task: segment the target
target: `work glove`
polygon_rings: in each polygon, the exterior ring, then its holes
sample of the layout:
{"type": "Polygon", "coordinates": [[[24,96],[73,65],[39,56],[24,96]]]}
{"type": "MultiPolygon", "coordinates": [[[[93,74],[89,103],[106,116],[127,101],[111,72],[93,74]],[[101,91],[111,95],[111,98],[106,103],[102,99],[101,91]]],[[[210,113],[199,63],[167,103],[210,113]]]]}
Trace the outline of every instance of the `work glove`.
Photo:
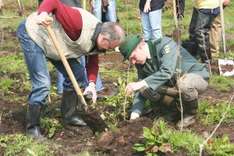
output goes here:
{"type": "Polygon", "coordinates": [[[151,0],[146,0],[146,2],[144,6],[144,11],[143,9],[144,13],[148,13],[151,9],[150,2],[151,4],[151,0]]]}
{"type": "Polygon", "coordinates": [[[37,20],[36,18],[37,22],[37,24],[41,25],[45,27],[46,27],[52,23],[53,22],[53,18],[49,16],[47,12],[42,12],[37,16],[37,20]]]}
{"type": "Polygon", "coordinates": [[[94,82],[90,82],[88,86],[88,88],[87,86],[83,94],[85,95],[92,94],[92,99],[93,103],[96,103],[97,97],[96,86],[94,82]]]}
{"type": "Polygon", "coordinates": [[[126,87],[125,90],[127,96],[131,95],[132,93],[139,90],[144,88],[148,88],[148,85],[147,84],[144,80],[142,81],[129,83],[126,87]]]}

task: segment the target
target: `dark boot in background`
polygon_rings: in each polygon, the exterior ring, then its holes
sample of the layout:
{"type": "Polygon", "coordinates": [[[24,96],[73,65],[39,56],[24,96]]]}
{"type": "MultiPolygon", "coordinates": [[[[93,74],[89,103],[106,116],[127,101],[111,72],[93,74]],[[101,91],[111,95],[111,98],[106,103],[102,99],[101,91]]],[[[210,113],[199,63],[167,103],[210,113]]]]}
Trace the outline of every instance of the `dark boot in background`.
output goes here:
{"type": "Polygon", "coordinates": [[[26,118],[27,121],[26,126],[26,135],[30,136],[37,139],[42,138],[44,137],[41,135],[40,128],[40,118],[42,106],[41,106],[37,104],[33,104],[35,105],[29,105],[26,118]]]}
{"type": "Polygon", "coordinates": [[[78,114],[78,108],[77,110],[78,105],[81,105],[81,102],[79,98],[75,92],[73,91],[64,91],[63,93],[61,105],[61,112],[64,124],[67,124],[77,126],[85,126],[87,125],[84,121],[78,114]]]}
{"type": "Polygon", "coordinates": [[[183,124],[183,128],[184,126],[185,128],[193,124],[193,122],[194,124],[196,120],[195,120],[197,112],[198,106],[198,99],[194,99],[196,100],[188,101],[184,102],[183,105],[184,112],[183,113],[184,117],[183,122],[182,124],[182,121],[180,121],[177,123],[177,127],[180,128],[183,124]]]}

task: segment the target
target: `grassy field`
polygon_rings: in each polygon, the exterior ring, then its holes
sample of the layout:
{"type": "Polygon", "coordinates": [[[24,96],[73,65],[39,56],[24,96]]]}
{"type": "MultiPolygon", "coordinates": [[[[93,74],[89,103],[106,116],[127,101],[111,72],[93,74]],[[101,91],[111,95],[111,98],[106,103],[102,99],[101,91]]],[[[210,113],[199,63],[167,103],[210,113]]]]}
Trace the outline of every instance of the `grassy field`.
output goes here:
{"type": "MultiPolygon", "coordinates": [[[[111,155],[131,155],[135,152],[143,153],[149,155],[156,155],[156,153],[169,153],[173,155],[191,156],[199,154],[199,146],[218,123],[230,102],[230,97],[234,92],[234,79],[229,77],[224,77],[214,74],[211,79],[208,91],[201,96],[199,103],[197,122],[193,127],[180,131],[170,124],[162,120],[147,116],[138,122],[134,123],[123,121],[124,117],[129,115],[124,114],[123,108],[126,107],[127,111],[132,102],[132,98],[126,98],[124,91],[126,84],[128,63],[121,63],[121,60],[111,66],[101,64],[100,72],[105,81],[111,81],[112,85],[118,87],[119,93],[115,96],[99,101],[97,105],[92,105],[93,108],[99,110],[107,125],[107,133],[112,139],[108,145],[99,143],[103,133],[88,133],[90,129],[82,129],[76,133],[68,131],[61,123],[61,116],[59,110],[59,102],[61,97],[56,94],[55,82],[56,78],[54,69],[49,63],[49,67],[52,81],[51,98],[52,102],[50,103],[42,119],[43,134],[46,136],[47,140],[41,142],[32,139],[24,135],[24,129],[23,125],[25,110],[27,103],[27,97],[31,88],[29,77],[24,61],[23,54],[15,34],[18,24],[36,9],[37,2],[33,0],[22,0],[25,9],[24,16],[18,16],[18,6],[15,0],[4,0],[5,5],[2,14],[0,14],[0,155],[9,156],[19,155],[36,156],[67,155],[88,156],[95,155],[100,156],[111,155]],[[97,148],[98,144],[104,145],[102,147],[97,148]]],[[[234,104],[232,101],[230,106],[223,123],[214,137],[210,139],[205,147],[205,154],[217,156],[234,156],[234,104]]],[[[117,0],[117,8],[119,21],[128,34],[142,34],[140,17],[138,7],[138,0],[117,0]]],[[[229,52],[229,56],[233,59],[234,43],[234,4],[232,4],[225,9],[225,19],[227,46],[229,52]]],[[[171,5],[163,9],[162,25],[164,35],[171,35],[175,27],[171,5]]],[[[188,38],[188,28],[192,13],[192,5],[191,1],[186,1],[185,17],[181,20],[182,39],[188,38]]],[[[132,81],[136,80],[136,71],[131,67],[128,80],[132,81]]],[[[152,103],[147,102],[146,107],[152,106],[152,103]]]]}

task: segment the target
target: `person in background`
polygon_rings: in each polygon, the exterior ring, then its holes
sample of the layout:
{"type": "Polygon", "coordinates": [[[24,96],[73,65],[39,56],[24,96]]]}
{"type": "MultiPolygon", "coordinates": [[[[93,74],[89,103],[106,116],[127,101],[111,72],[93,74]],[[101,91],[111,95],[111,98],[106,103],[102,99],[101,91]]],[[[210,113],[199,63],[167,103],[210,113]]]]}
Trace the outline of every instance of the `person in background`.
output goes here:
{"type": "Polygon", "coordinates": [[[215,18],[216,17],[220,14],[220,10],[219,5],[220,0],[194,0],[194,5],[193,12],[189,28],[189,34],[190,40],[194,42],[196,45],[196,54],[193,54],[197,59],[204,63],[210,64],[212,58],[211,57],[209,41],[209,32],[211,28],[211,25],[215,18]]]}
{"type": "MultiPolygon", "coordinates": [[[[135,65],[137,71],[138,77],[138,81],[127,84],[126,89],[126,94],[130,95],[135,92],[133,103],[131,110],[130,121],[139,118],[142,114],[144,104],[147,99],[159,106],[163,105],[167,111],[169,108],[177,108],[175,105],[179,100],[178,88],[180,89],[182,98],[183,109],[184,118],[183,123],[180,121],[176,124],[179,128],[182,124],[186,127],[194,123],[195,121],[195,117],[198,106],[198,95],[206,90],[208,84],[209,74],[205,65],[200,63],[185,50],[184,48],[180,47],[180,69],[178,65],[177,44],[171,38],[165,37],[158,41],[150,40],[146,42],[139,36],[135,35],[133,36],[129,36],[126,40],[120,47],[120,51],[124,58],[129,60],[131,64],[135,65]],[[177,79],[177,75],[178,67],[181,71],[181,77],[177,79]]],[[[177,111],[179,112],[178,108],[177,111]]]]}
{"type": "Polygon", "coordinates": [[[108,21],[113,22],[117,22],[116,5],[116,0],[90,0],[91,10],[91,11],[97,18],[103,22],[107,22],[108,21]]]}
{"type": "MultiPolygon", "coordinates": [[[[221,21],[221,17],[219,14],[214,20],[211,25],[211,28],[209,32],[210,39],[209,37],[210,45],[210,49],[212,56],[212,57],[217,58],[219,57],[220,47],[221,38],[223,37],[221,37],[222,31],[221,21]]],[[[230,4],[230,0],[223,0],[223,4],[224,8],[230,4]]]]}
{"type": "Polygon", "coordinates": [[[152,40],[157,40],[161,38],[162,36],[162,30],[161,21],[162,13],[162,9],[164,5],[164,0],[140,0],[139,4],[141,19],[142,26],[143,28],[144,37],[145,41],[152,40]]]}
{"type": "Polygon", "coordinates": [[[63,86],[64,87],[61,105],[61,113],[64,124],[76,126],[85,126],[86,124],[82,118],[80,117],[77,109],[77,105],[81,105],[81,100],[75,92],[71,82],[59,56],[45,28],[50,25],[53,29],[60,46],[63,50],[65,56],[81,88],[85,89],[83,94],[91,93],[93,102],[95,103],[97,97],[95,85],[98,69],[98,55],[110,49],[113,49],[118,46],[124,41],[125,33],[121,26],[112,22],[103,23],[90,13],[82,8],[71,7],[62,3],[58,0],[43,0],[37,11],[29,15],[26,20],[20,23],[17,30],[17,36],[23,50],[26,65],[27,65],[32,85],[32,89],[28,98],[28,106],[26,126],[26,134],[35,138],[40,138],[42,137],[40,129],[40,115],[42,110],[46,103],[50,90],[50,78],[47,66],[47,60],[49,60],[63,75],[65,79],[63,86]],[[87,72],[89,85],[85,88],[83,82],[85,68],[76,60],[83,55],[87,56],[89,60],[87,66],[87,72]]]}

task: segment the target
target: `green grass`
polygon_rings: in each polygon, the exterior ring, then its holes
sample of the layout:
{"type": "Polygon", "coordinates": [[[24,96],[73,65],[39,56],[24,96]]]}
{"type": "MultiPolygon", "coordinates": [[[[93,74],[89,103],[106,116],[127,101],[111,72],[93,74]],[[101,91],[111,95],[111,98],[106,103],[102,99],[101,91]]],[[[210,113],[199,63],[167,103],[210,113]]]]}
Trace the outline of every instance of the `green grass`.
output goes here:
{"type": "MultiPolygon", "coordinates": [[[[199,101],[199,105],[198,114],[199,120],[201,120],[203,124],[207,125],[210,124],[217,124],[220,120],[221,119],[224,112],[226,111],[228,104],[227,102],[222,102],[210,105],[208,101],[201,101],[200,103],[199,101]]],[[[234,118],[234,107],[232,104],[226,115],[226,117],[223,122],[228,123],[228,122],[232,122],[234,118]]]]}
{"type": "Polygon", "coordinates": [[[44,143],[35,141],[31,138],[25,136],[21,134],[15,134],[13,135],[0,135],[0,146],[4,151],[4,156],[25,155],[23,156],[52,156],[53,154],[54,153],[50,150],[48,145],[44,143]]]}
{"type": "Polygon", "coordinates": [[[215,90],[223,92],[227,92],[231,90],[234,86],[234,79],[230,77],[219,76],[217,75],[213,75],[209,81],[209,85],[215,89],[215,90]]]}

